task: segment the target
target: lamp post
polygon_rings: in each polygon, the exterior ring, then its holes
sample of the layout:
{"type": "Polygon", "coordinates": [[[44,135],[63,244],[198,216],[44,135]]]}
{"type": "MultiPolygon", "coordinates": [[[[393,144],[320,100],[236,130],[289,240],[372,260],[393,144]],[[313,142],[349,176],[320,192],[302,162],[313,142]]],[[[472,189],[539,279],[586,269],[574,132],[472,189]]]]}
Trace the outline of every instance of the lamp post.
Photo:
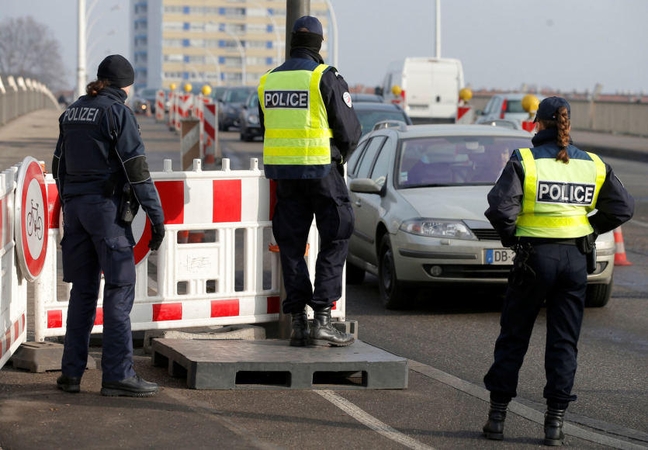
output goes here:
{"type": "Polygon", "coordinates": [[[228,30],[224,26],[220,28],[231,37],[235,39],[237,46],[241,59],[242,83],[245,87],[246,83],[246,53],[243,45],[239,37],[235,34],[228,30]]]}
{"type": "Polygon", "coordinates": [[[333,66],[339,69],[338,64],[338,59],[339,55],[338,50],[338,29],[337,25],[336,16],[332,5],[330,0],[326,0],[327,5],[329,12],[333,33],[333,53],[332,60],[333,66]]]}
{"type": "Polygon", "coordinates": [[[268,18],[272,24],[275,36],[275,44],[277,52],[276,61],[276,66],[280,65],[282,59],[281,56],[281,37],[278,30],[277,24],[274,18],[269,9],[264,7],[256,1],[250,1],[249,3],[253,4],[258,7],[264,9],[265,14],[268,18]]]}
{"type": "Polygon", "coordinates": [[[85,0],[78,0],[78,47],[77,70],[77,96],[79,97],[85,94],[86,74],[86,15],[85,0]]]}
{"type": "Polygon", "coordinates": [[[203,47],[203,48],[208,55],[208,56],[212,58],[215,64],[217,71],[217,86],[221,86],[221,69],[218,60],[213,54],[207,47],[203,47]]]}

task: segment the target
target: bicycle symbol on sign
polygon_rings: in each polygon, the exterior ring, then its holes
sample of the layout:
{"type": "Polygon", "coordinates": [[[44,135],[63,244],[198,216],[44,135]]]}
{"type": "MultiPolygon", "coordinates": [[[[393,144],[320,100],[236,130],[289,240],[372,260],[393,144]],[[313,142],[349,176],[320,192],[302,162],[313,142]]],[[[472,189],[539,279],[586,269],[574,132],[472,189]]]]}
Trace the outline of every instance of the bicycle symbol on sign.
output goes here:
{"type": "Polygon", "coordinates": [[[31,198],[31,209],[27,215],[27,231],[29,236],[33,236],[34,232],[39,240],[43,238],[43,218],[38,214],[39,210],[39,203],[34,204],[34,200],[31,198]]]}

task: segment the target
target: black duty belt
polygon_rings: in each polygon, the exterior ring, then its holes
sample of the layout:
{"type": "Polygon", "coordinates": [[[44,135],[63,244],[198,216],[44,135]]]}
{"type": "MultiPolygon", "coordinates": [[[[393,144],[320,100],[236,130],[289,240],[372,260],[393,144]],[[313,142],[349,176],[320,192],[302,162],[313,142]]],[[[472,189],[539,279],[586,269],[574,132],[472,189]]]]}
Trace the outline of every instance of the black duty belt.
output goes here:
{"type": "Polygon", "coordinates": [[[519,242],[523,243],[527,242],[533,245],[555,244],[570,245],[577,245],[577,238],[541,238],[525,237],[521,237],[519,242]]]}

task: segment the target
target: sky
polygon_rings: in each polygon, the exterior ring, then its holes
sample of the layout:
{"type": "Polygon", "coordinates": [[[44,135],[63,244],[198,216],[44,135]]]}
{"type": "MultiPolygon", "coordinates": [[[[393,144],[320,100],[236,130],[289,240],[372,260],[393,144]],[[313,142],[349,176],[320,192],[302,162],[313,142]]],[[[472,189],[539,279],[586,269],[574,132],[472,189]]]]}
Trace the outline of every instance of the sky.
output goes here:
{"type": "MultiPolygon", "coordinates": [[[[466,84],[475,89],[521,90],[526,86],[555,89],[564,92],[593,90],[597,84],[601,84],[603,93],[648,93],[648,28],[645,23],[648,13],[648,1],[643,0],[445,0],[440,0],[441,57],[461,59],[463,65],[466,84]]],[[[436,0],[330,0],[335,14],[339,38],[338,69],[350,85],[376,86],[380,84],[389,63],[407,56],[436,56],[436,0]]],[[[47,25],[61,44],[62,55],[71,87],[76,83],[77,51],[77,0],[0,0],[0,19],[31,15],[36,21],[47,25]]],[[[88,73],[92,76],[103,56],[110,53],[120,53],[130,57],[129,16],[130,0],[85,0],[89,18],[88,73]]]]}

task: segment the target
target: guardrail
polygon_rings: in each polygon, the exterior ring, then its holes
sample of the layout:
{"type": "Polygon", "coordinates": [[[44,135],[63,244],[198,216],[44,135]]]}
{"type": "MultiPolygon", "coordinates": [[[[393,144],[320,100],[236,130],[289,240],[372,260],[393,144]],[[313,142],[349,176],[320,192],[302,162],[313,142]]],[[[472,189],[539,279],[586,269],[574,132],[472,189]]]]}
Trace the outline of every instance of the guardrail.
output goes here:
{"type": "Polygon", "coordinates": [[[0,75],[0,126],[20,116],[33,111],[46,108],[59,109],[58,102],[46,86],[39,82],[28,78],[0,75]]]}
{"type": "MultiPolygon", "coordinates": [[[[631,135],[648,137],[648,103],[621,101],[592,101],[584,99],[572,99],[566,94],[565,98],[570,102],[572,128],[576,130],[631,135]]],[[[475,111],[484,109],[491,95],[474,95],[469,104],[475,111]]]]}

